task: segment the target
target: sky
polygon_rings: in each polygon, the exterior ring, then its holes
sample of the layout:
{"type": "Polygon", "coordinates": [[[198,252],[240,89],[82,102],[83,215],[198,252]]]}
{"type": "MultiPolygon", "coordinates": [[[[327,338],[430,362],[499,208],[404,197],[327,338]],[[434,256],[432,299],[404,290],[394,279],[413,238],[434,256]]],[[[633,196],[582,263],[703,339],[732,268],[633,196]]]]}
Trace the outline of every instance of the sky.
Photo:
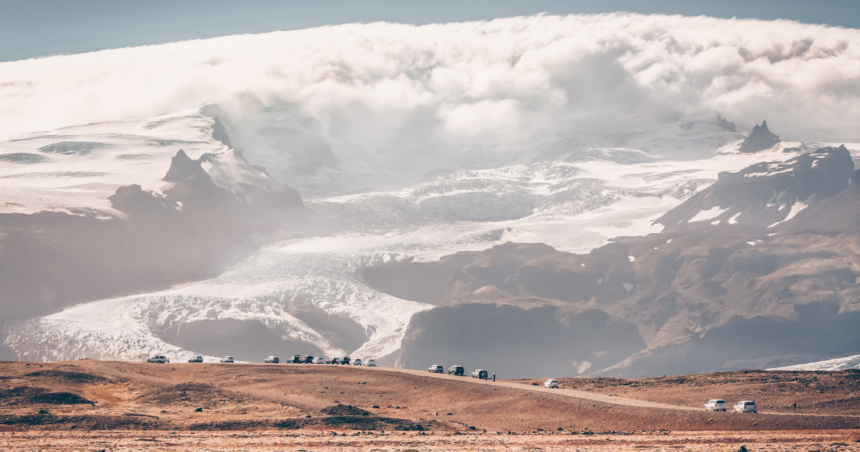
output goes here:
{"type": "Polygon", "coordinates": [[[293,30],[346,23],[383,21],[417,25],[482,20],[543,13],[560,15],[571,14],[590,14],[625,11],[647,14],[678,14],[690,16],[704,15],[721,18],[787,19],[802,22],[860,29],[860,1],[854,0],[719,0],[657,0],[645,2],[640,0],[533,0],[529,1],[493,0],[437,0],[433,1],[383,0],[274,1],[270,0],[243,1],[205,0],[123,2],[100,0],[0,0],[0,61],[11,61],[55,55],[72,54],[117,48],[157,44],[238,34],[293,30]]]}

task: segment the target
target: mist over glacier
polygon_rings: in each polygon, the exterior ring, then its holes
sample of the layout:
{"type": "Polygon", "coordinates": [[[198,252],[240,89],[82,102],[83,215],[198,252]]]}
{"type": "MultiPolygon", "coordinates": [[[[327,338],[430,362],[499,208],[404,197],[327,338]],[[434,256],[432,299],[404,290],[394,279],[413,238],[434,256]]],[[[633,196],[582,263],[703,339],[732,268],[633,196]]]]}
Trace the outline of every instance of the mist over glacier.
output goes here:
{"type": "Polygon", "coordinates": [[[242,90],[253,90],[267,105],[282,103],[321,120],[326,131],[362,139],[409,136],[412,151],[433,142],[450,143],[477,142],[486,147],[531,143],[535,137],[567,130],[572,119],[613,114],[621,124],[632,117],[671,121],[719,112],[734,121],[751,126],[765,117],[791,131],[787,139],[859,141],[856,125],[860,112],[860,31],[784,21],[762,21],[614,13],[597,15],[515,17],[490,21],[415,26],[386,23],[354,24],[257,35],[244,35],[0,63],[0,123],[5,134],[134,117],[140,118],[189,109],[242,90]]]}

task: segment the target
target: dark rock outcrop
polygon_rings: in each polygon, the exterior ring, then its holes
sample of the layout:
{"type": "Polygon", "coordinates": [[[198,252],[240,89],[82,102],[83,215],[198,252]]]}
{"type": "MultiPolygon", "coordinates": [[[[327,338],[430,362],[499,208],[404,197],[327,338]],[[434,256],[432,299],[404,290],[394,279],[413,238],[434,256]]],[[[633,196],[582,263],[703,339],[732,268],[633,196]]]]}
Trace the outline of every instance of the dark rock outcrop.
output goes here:
{"type": "Polygon", "coordinates": [[[780,142],[780,140],[778,136],[769,131],[766,121],[763,121],[762,126],[755,125],[752,131],[748,137],[744,139],[739,149],[740,152],[747,153],[752,153],[771,148],[772,147],[780,142]]]}

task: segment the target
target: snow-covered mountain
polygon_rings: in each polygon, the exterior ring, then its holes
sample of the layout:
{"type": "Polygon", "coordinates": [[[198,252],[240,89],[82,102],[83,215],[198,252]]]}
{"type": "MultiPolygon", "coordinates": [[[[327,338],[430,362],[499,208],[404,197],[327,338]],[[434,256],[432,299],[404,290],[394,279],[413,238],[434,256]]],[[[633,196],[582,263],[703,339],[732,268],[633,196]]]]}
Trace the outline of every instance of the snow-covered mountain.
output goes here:
{"type": "MultiPolygon", "coordinates": [[[[450,155],[429,157],[405,172],[398,162],[368,166],[363,159],[374,151],[360,152],[321,136],[312,118],[304,118],[276,108],[259,108],[244,121],[226,114],[218,103],[195,110],[121,125],[92,125],[10,141],[8,154],[29,154],[44,158],[37,163],[8,162],[6,183],[20,194],[18,209],[48,210],[47,205],[29,205],[24,202],[35,191],[56,186],[52,208],[66,214],[144,224],[151,230],[171,215],[200,218],[195,228],[209,229],[208,222],[223,222],[240,211],[209,207],[210,202],[258,206],[231,230],[257,233],[256,243],[269,243],[209,278],[166,289],[81,304],[50,314],[8,323],[4,343],[21,359],[124,358],[157,350],[177,359],[194,351],[211,357],[230,353],[241,359],[260,359],[257,355],[305,353],[383,357],[396,353],[412,316],[433,306],[377,290],[367,279],[367,270],[395,261],[432,261],[452,252],[480,250],[507,242],[544,243],[567,252],[587,252],[614,237],[660,232],[664,226],[653,222],[679,203],[709,186],[721,172],[736,171],[751,165],[772,165],[797,159],[797,152],[784,149],[801,144],[786,143],[752,155],[737,152],[741,137],[710,121],[657,128],[637,135],[653,149],[679,140],[713,157],[695,160],[672,160],[632,147],[598,147],[582,139],[566,138],[509,156],[509,163],[487,168],[441,170],[439,166],[468,166],[450,155]],[[266,231],[255,217],[272,210],[271,193],[290,193],[288,184],[315,195],[305,201],[303,219],[282,224],[292,232],[266,231]],[[50,175],[59,167],[100,169],[96,175],[50,175]],[[67,185],[67,179],[94,178],[84,204],[81,185],[67,185]],[[43,149],[84,149],[56,155],[43,149]],[[375,180],[391,188],[383,191],[368,186],[375,180]],[[38,165],[54,165],[44,171],[23,172],[38,165]],[[214,186],[228,198],[206,194],[214,186]],[[278,242],[277,234],[302,234],[278,242]],[[47,183],[58,177],[68,178],[51,186],[47,183]],[[31,181],[32,185],[14,184],[15,180],[31,181]]],[[[70,298],[52,305],[62,308],[83,300],[70,298]]]]}
{"type": "MultiPolygon", "coordinates": [[[[840,324],[854,312],[853,229],[860,220],[859,177],[853,172],[860,96],[855,93],[858,31],[795,23],[613,14],[597,16],[541,16],[422,26],[376,23],[221,38],[0,63],[0,359],[124,358],[159,351],[177,360],[192,352],[254,361],[270,354],[349,354],[412,366],[434,346],[423,338],[468,313],[474,318],[520,321],[518,350],[534,350],[536,328],[556,331],[560,346],[548,352],[547,373],[662,373],[678,363],[679,350],[701,355],[745,322],[795,322],[817,313],[840,324]],[[625,340],[606,350],[598,344],[618,337],[625,340]],[[568,357],[567,342],[582,344],[568,357]]],[[[835,340],[830,350],[817,346],[791,358],[782,348],[754,349],[743,359],[721,354],[716,366],[779,365],[846,355],[853,343],[835,340]]]]}

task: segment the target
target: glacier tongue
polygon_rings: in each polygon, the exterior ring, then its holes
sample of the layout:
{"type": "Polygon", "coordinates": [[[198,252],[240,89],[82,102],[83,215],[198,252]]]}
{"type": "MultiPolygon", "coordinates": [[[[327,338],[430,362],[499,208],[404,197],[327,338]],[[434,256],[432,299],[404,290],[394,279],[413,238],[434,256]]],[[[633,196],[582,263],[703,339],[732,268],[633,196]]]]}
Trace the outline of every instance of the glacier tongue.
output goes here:
{"type": "MultiPolygon", "coordinates": [[[[430,158],[388,181],[411,156],[400,156],[394,165],[374,167],[377,160],[362,161],[374,151],[334,144],[340,164],[305,174],[291,158],[264,144],[253,129],[266,124],[233,124],[231,140],[251,164],[225,151],[224,145],[209,137],[213,120],[194,111],[152,119],[125,131],[110,130],[110,140],[127,140],[119,153],[116,148],[94,149],[93,156],[117,173],[144,170],[151,179],[145,185],[159,191],[164,185],[159,179],[167,168],[165,159],[182,146],[199,154],[218,150],[218,160],[205,160],[203,168],[216,184],[240,197],[247,186],[277,191],[281,182],[316,194],[306,205],[306,236],[268,244],[215,277],[157,292],[108,299],[71,307],[61,312],[8,325],[5,342],[21,359],[52,360],[85,357],[130,359],[133,355],[161,352],[176,360],[199,350],[185,349],[168,339],[180,326],[198,322],[229,319],[256,322],[283,339],[312,345],[326,354],[381,358],[397,350],[412,316],[433,306],[385,295],[369,287],[362,278],[363,268],[391,259],[434,260],[457,251],[480,250],[508,241],[545,243],[564,251],[587,252],[616,236],[648,234],[663,229],[652,221],[717,178],[719,171],[735,171],[757,161],[776,161],[784,158],[780,149],[754,154],[736,154],[727,147],[711,159],[669,162],[632,148],[597,148],[563,139],[560,145],[536,151],[540,158],[517,157],[495,167],[468,169],[465,156],[444,170],[445,162],[430,158]],[[363,331],[364,339],[353,346],[340,342],[328,331],[290,310],[290,306],[301,306],[353,323],[363,331]],[[160,170],[128,162],[151,160],[155,154],[160,170]],[[384,189],[367,188],[376,179],[384,189]]],[[[92,141],[109,126],[99,125],[74,130],[77,141],[92,141]]],[[[113,176],[113,184],[130,182],[123,176],[113,176]]],[[[40,143],[57,142],[57,137],[39,137],[40,143]]],[[[3,171],[23,171],[17,167],[4,166],[3,171]]],[[[72,163],[86,167],[94,161],[72,163]]]]}

